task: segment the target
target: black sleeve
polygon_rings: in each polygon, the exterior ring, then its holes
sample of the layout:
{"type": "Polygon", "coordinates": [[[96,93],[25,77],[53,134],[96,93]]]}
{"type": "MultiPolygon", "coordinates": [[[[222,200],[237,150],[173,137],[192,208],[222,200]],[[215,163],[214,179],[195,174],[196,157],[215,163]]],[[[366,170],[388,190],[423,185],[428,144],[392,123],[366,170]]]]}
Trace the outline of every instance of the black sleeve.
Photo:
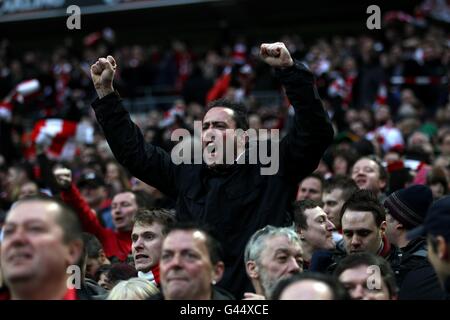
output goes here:
{"type": "Polygon", "coordinates": [[[45,153],[41,153],[37,155],[37,160],[40,170],[41,174],[40,183],[43,187],[48,187],[53,195],[56,195],[60,192],[60,188],[59,188],[53,173],[52,170],[53,163],[49,160],[45,153]]]}
{"type": "Polygon", "coordinates": [[[132,121],[129,114],[122,104],[121,99],[118,93],[114,92],[100,99],[96,99],[92,105],[99,123],[117,161],[129,170],[132,175],[152,186],[155,187],[165,194],[175,198],[178,192],[175,180],[175,165],[171,160],[170,155],[162,149],[153,145],[145,143],[143,136],[139,128],[132,121]]]}
{"type": "Polygon", "coordinates": [[[316,88],[314,82],[314,77],[304,64],[296,61],[293,67],[276,71],[284,87],[288,98],[295,110],[295,114],[293,126],[281,142],[280,147],[280,166],[284,168],[288,176],[298,182],[305,176],[311,173],[316,169],[323,154],[332,141],[334,133],[331,123],[327,114],[324,109],[316,88]]]}

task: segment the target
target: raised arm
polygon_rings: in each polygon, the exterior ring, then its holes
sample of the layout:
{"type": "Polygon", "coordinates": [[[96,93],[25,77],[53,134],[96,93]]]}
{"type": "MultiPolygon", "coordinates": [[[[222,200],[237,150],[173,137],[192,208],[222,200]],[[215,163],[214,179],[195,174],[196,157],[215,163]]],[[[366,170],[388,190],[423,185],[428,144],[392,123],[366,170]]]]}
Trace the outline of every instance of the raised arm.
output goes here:
{"type": "Polygon", "coordinates": [[[314,76],[304,64],[293,60],[284,44],[280,42],[270,44],[262,44],[260,52],[261,58],[267,63],[276,69],[277,75],[283,84],[288,97],[295,110],[294,124],[282,141],[280,145],[280,167],[290,179],[294,179],[295,182],[299,182],[302,178],[316,169],[323,154],[333,139],[333,128],[323,106],[314,83],[314,76]]]}
{"type": "Polygon", "coordinates": [[[68,205],[74,209],[80,220],[84,231],[94,234],[100,241],[103,244],[108,236],[106,230],[98,220],[93,208],[92,210],[89,205],[72,182],[72,177],[71,170],[64,168],[59,168],[54,170],[54,176],[57,184],[61,191],[60,195],[63,201],[68,205]]]}
{"type": "Polygon", "coordinates": [[[170,155],[162,149],[153,145],[145,143],[143,136],[139,128],[131,121],[130,116],[123,106],[120,97],[113,87],[113,81],[116,68],[116,63],[112,55],[105,58],[100,58],[96,63],[91,66],[91,74],[93,82],[99,98],[94,101],[92,106],[96,114],[97,119],[111,148],[117,161],[129,170],[131,174],[143,181],[157,188],[162,192],[169,196],[175,198],[178,192],[175,180],[175,171],[176,167],[171,160],[170,155]]]}

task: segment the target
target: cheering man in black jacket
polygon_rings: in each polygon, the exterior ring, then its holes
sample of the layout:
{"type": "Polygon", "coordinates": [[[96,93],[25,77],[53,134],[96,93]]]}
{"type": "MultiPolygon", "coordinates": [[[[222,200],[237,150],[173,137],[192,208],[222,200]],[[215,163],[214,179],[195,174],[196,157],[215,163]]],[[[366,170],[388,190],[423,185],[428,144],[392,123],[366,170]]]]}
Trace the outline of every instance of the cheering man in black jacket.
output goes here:
{"type": "Polygon", "coordinates": [[[214,235],[222,244],[224,253],[225,273],[219,284],[230,291],[238,298],[251,287],[246,277],[243,255],[247,241],[255,231],[267,225],[284,226],[289,220],[288,211],[296,193],[299,181],[315,170],[323,153],[333,139],[333,129],[316,90],[312,73],[301,63],[293,60],[283,43],[261,44],[260,55],[265,62],[274,67],[295,110],[294,124],[286,136],[279,141],[269,142],[277,145],[277,152],[271,155],[273,161],[278,161],[275,172],[264,174],[264,161],[251,161],[257,148],[248,147],[248,121],[244,106],[223,100],[211,103],[203,119],[201,134],[204,161],[200,164],[181,163],[176,165],[170,155],[159,147],[145,143],[142,134],[122,105],[120,97],[113,89],[113,81],[116,65],[114,57],[100,58],[91,68],[92,79],[99,97],[93,104],[97,119],[117,160],[131,172],[134,176],[176,199],[177,219],[181,221],[194,221],[211,226],[214,235]],[[231,148],[236,156],[231,163],[225,159],[231,148]],[[228,147],[231,141],[232,148],[228,147]]]}

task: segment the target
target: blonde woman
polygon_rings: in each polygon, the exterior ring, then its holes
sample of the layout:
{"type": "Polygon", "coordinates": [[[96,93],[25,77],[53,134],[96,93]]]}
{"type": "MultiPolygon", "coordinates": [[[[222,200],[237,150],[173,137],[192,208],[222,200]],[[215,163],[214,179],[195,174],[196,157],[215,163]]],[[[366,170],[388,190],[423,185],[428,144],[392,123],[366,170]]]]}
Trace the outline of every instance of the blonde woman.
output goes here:
{"type": "Polygon", "coordinates": [[[139,278],[132,278],[125,281],[120,281],[111,291],[108,296],[107,300],[145,300],[159,293],[159,289],[152,283],[147,280],[139,278]]]}

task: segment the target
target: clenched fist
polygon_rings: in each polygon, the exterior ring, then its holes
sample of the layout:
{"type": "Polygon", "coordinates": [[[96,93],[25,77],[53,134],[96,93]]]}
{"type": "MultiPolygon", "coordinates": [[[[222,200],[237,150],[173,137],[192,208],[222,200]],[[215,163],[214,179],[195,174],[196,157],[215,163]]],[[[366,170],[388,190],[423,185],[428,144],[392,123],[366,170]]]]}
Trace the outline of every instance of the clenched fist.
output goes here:
{"type": "Polygon", "coordinates": [[[110,93],[114,92],[113,86],[113,82],[115,71],[117,66],[115,61],[112,56],[107,56],[107,58],[99,58],[98,61],[91,66],[91,77],[99,98],[102,98],[110,93]]]}
{"type": "Polygon", "coordinates": [[[71,186],[72,180],[72,173],[70,169],[64,168],[57,168],[59,169],[55,169],[53,173],[55,177],[56,181],[58,185],[61,189],[67,189],[71,186]]]}
{"type": "Polygon", "coordinates": [[[295,63],[291,57],[289,52],[284,43],[280,42],[275,42],[277,43],[265,44],[267,43],[261,44],[260,51],[260,55],[263,60],[271,66],[274,67],[285,68],[290,67],[295,63]]]}

